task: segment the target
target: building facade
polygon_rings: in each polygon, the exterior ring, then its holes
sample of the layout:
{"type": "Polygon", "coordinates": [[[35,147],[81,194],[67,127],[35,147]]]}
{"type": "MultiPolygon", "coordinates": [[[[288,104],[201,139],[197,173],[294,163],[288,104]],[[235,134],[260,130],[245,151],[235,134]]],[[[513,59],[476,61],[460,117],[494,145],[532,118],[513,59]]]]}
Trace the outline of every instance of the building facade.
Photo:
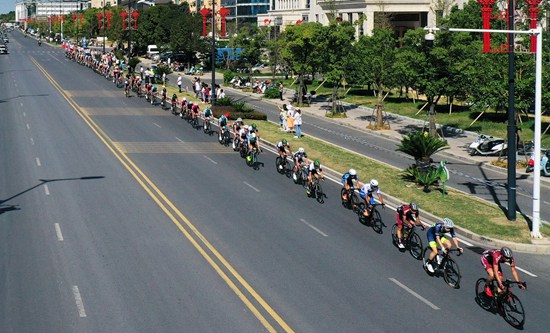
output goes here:
{"type": "MultiPolygon", "coordinates": [[[[318,22],[326,26],[333,19],[352,22],[356,29],[356,37],[366,34],[370,34],[374,28],[383,26],[392,28],[398,36],[402,36],[407,30],[435,24],[436,15],[443,15],[448,8],[438,8],[439,1],[435,0],[271,0],[270,9],[267,14],[258,15],[257,22],[258,26],[269,26],[276,31],[282,31],[286,26],[298,24],[305,22],[318,22]]],[[[456,0],[452,3],[462,6],[465,0],[456,0]]]]}
{"type": "Polygon", "coordinates": [[[15,13],[17,22],[24,22],[30,18],[38,19],[41,18],[46,18],[59,15],[67,15],[75,11],[88,9],[91,5],[91,1],[88,0],[84,1],[73,0],[69,1],[61,0],[63,1],[47,1],[27,0],[23,0],[16,3],[15,13]]]}

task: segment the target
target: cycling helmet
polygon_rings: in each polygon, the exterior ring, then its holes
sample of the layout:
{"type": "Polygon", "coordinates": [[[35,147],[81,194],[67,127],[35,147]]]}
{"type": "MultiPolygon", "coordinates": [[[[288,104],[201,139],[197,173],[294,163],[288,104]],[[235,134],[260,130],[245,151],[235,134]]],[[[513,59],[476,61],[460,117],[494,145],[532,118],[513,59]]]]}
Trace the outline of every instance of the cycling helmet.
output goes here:
{"type": "Polygon", "coordinates": [[[251,125],[252,129],[256,130],[257,129],[257,125],[254,123],[251,125]]]}
{"type": "Polygon", "coordinates": [[[183,99],[183,101],[187,101],[186,97],[183,97],[182,101],[183,99]]]}
{"type": "Polygon", "coordinates": [[[412,202],[409,204],[409,208],[413,211],[418,211],[418,205],[416,203],[412,202]]]}
{"type": "Polygon", "coordinates": [[[452,220],[448,218],[444,218],[443,220],[443,224],[445,227],[445,228],[449,229],[454,227],[454,224],[452,220]]]}
{"type": "Polygon", "coordinates": [[[229,117],[229,113],[225,113],[225,117],[229,118],[227,117],[229,117]]]}
{"type": "Polygon", "coordinates": [[[500,251],[501,255],[505,258],[507,259],[511,259],[513,258],[513,254],[511,249],[507,247],[502,247],[500,251]]]}
{"type": "Polygon", "coordinates": [[[376,179],[372,179],[370,182],[371,187],[373,188],[377,188],[379,185],[378,181],[376,179]]]}
{"type": "Polygon", "coordinates": [[[318,160],[314,160],[314,166],[316,167],[320,167],[320,161],[318,160]]]}
{"type": "Polygon", "coordinates": [[[288,141],[286,139],[282,139],[282,141],[281,141],[283,145],[287,145],[288,141]]]}
{"type": "Polygon", "coordinates": [[[247,129],[248,131],[249,127],[248,125],[244,125],[243,127],[246,131],[247,129]]]}
{"type": "Polygon", "coordinates": [[[236,122],[237,121],[238,122],[242,122],[242,118],[241,117],[237,118],[236,122]]]}
{"type": "Polygon", "coordinates": [[[357,173],[355,169],[351,169],[350,168],[349,173],[351,176],[356,176],[357,174],[357,173]]]}
{"type": "Polygon", "coordinates": [[[298,150],[299,153],[303,154],[305,151],[303,147],[300,147],[298,150]]]}

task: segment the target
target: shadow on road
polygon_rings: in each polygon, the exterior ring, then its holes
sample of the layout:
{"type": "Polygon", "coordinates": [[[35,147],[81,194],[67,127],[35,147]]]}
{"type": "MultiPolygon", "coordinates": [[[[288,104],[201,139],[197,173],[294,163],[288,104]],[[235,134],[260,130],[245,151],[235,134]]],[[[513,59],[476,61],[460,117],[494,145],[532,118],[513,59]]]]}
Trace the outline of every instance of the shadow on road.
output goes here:
{"type": "Polygon", "coordinates": [[[48,179],[39,179],[40,182],[36,185],[25,190],[10,197],[6,199],[0,200],[0,207],[1,213],[12,210],[20,210],[16,206],[11,206],[1,205],[2,204],[24,194],[33,190],[47,183],[54,182],[63,181],[86,180],[92,180],[106,178],[103,176],[86,176],[88,177],[70,178],[48,179]],[[10,209],[10,207],[15,207],[10,209]]]}

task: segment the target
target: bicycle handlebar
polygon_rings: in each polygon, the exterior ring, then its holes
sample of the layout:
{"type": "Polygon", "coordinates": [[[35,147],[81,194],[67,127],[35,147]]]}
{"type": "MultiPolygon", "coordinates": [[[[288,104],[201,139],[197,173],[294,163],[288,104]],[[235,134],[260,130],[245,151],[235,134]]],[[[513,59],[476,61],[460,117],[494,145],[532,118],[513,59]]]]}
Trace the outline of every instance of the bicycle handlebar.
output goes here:
{"type": "Polygon", "coordinates": [[[526,289],[527,285],[526,282],[518,281],[514,281],[506,279],[506,280],[502,282],[503,285],[508,287],[509,286],[515,284],[517,285],[522,284],[526,289]]]}

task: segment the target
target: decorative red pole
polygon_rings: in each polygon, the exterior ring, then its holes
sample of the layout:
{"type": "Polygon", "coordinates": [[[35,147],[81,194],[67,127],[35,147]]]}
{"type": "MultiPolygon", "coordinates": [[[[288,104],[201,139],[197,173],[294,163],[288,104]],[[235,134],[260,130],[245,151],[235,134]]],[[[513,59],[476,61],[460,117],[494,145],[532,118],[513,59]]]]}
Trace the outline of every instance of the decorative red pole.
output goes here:
{"type": "MultiPolygon", "coordinates": [[[[482,11],[483,29],[490,29],[490,20],[492,12],[492,7],[496,0],[476,0],[482,7],[482,11]]],[[[491,48],[490,33],[485,31],[483,34],[483,45],[484,43],[483,52],[486,53],[491,52],[491,48]]]]}
{"type": "Polygon", "coordinates": [[[110,27],[112,14],[111,13],[107,13],[106,15],[107,19],[107,28],[109,29],[110,27]]]}
{"type": "Polygon", "coordinates": [[[102,19],[103,15],[100,13],[97,14],[98,22],[98,29],[102,29],[102,21],[103,23],[102,19]]]}
{"type": "MultiPolygon", "coordinates": [[[[538,6],[541,2],[541,0],[526,0],[529,6],[529,8],[530,28],[533,29],[537,28],[539,10],[538,6]]],[[[536,53],[536,42],[537,38],[534,34],[530,38],[530,50],[532,53],[536,53]]]]}
{"type": "Polygon", "coordinates": [[[76,27],[78,22],[77,21],[77,16],[73,14],[72,17],[74,26],[76,27]]]}
{"type": "Polygon", "coordinates": [[[80,28],[82,28],[83,24],[83,14],[80,14],[79,16],[80,24],[80,28]]]}
{"type": "Polygon", "coordinates": [[[137,10],[133,12],[132,15],[134,19],[134,30],[138,30],[137,29],[138,18],[139,14],[137,10]]]}
{"type": "Polygon", "coordinates": [[[223,7],[218,11],[218,13],[221,18],[221,36],[224,37],[226,36],[226,16],[228,16],[230,12],[227,8],[223,7]]]}
{"type": "Polygon", "coordinates": [[[207,7],[203,7],[199,12],[203,19],[203,37],[206,37],[206,27],[207,17],[210,16],[211,12],[211,10],[206,8],[207,7]]]}

